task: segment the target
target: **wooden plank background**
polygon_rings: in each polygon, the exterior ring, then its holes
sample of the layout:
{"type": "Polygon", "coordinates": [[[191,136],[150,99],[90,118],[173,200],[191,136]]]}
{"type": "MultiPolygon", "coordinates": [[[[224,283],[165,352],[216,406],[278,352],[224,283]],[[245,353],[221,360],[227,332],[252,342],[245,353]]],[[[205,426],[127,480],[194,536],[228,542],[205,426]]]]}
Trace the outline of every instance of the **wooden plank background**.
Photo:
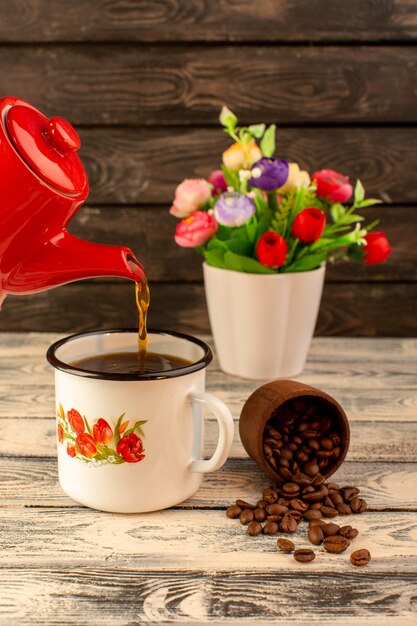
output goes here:
{"type": "MultiPolygon", "coordinates": [[[[417,328],[417,251],[417,201],[416,178],[417,148],[417,4],[408,0],[265,0],[255,3],[251,0],[160,0],[151,3],[140,0],[12,0],[0,3],[0,95],[13,94],[28,100],[50,115],[63,115],[78,127],[82,140],[81,155],[92,185],[88,203],[73,220],[71,231],[84,238],[105,243],[129,245],[148,270],[152,292],[151,325],[206,333],[208,326],[200,258],[192,252],[177,248],[172,239],[176,221],[167,214],[176,184],[186,177],[205,176],[217,165],[228,140],[216,124],[221,105],[226,102],[244,122],[277,122],[279,154],[296,161],[311,171],[329,166],[355,179],[360,176],[369,194],[382,198],[383,206],[369,210],[369,220],[378,216],[395,250],[388,264],[368,268],[346,265],[328,269],[317,335],[415,336],[417,328]]],[[[7,298],[0,319],[0,330],[50,330],[63,332],[136,323],[132,288],[128,283],[114,279],[78,283],[30,297],[7,298]]]]}

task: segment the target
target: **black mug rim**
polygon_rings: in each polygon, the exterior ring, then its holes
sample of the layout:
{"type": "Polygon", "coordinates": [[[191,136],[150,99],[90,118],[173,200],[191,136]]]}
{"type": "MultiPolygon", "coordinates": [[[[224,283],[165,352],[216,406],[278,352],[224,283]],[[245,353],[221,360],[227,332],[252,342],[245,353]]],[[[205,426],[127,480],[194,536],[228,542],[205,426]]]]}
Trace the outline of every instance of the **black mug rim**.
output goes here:
{"type": "Polygon", "coordinates": [[[161,380],[175,378],[189,374],[203,369],[209,365],[213,358],[213,354],[211,348],[202,340],[191,335],[175,331],[159,329],[148,329],[148,334],[167,335],[177,338],[186,340],[200,347],[204,350],[203,356],[197,361],[185,366],[162,372],[156,372],[140,374],[138,373],[118,373],[98,372],[93,370],[83,369],[60,360],[56,355],[56,351],[65,344],[73,340],[84,337],[96,335],[101,335],[113,333],[124,333],[137,334],[139,330],[128,328],[120,328],[116,329],[106,329],[76,333],[56,341],[49,347],[46,353],[47,360],[54,368],[64,372],[86,378],[101,380],[126,381],[138,381],[161,380]]]}

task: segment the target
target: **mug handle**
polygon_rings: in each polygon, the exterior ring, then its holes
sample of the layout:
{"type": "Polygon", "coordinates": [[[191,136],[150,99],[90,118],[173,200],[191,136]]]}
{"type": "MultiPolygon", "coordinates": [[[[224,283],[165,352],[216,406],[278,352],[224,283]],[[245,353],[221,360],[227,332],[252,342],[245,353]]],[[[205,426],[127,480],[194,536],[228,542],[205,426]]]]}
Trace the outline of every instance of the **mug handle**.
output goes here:
{"type": "MultiPolygon", "coordinates": [[[[192,472],[206,473],[215,471],[223,465],[227,459],[233,442],[234,426],[233,418],[231,413],[227,406],[220,400],[214,396],[205,392],[199,391],[192,391],[189,395],[192,404],[202,405],[208,408],[216,418],[219,426],[219,437],[217,446],[215,451],[210,459],[204,460],[198,459],[191,462],[189,468],[192,472]]],[[[199,433],[197,429],[194,433],[195,438],[199,437],[199,433]]]]}

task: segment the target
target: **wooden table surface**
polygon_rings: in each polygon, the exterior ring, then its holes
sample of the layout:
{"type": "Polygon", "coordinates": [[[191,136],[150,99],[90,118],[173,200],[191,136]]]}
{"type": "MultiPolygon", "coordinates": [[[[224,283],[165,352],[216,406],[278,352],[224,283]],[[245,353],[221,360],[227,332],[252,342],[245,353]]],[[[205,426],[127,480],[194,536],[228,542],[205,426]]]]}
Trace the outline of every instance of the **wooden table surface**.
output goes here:
{"type": "MultiPolygon", "coordinates": [[[[354,547],[368,547],[373,561],[365,568],[354,568],[346,555],[329,555],[318,547],[315,561],[305,566],[276,551],[274,537],[249,538],[240,524],[226,518],[224,509],[238,497],[255,502],[268,481],[241,447],[237,427],[230,459],[220,471],[206,477],[199,492],[190,500],[170,510],[142,515],[105,514],[79,506],[62,493],[56,475],[53,372],[45,361],[44,352],[57,335],[41,333],[23,334],[0,334],[0,472],[1,516],[0,549],[0,625],[22,625],[26,624],[135,625],[150,623],[240,624],[278,623],[295,625],[330,622],[346,626],[355,625],[417,624],[417,339],[314,339],[302,381],[330,392],[345,409],[351,421],[352,439],[347,460],[334,477],[339,483],[360,486],[370,508],[365,514],[342,519],[361,530],[354,547]]],[[[207,372],[207,387],[229,405],[236,421],[245,398],[260,384],[223,375],[215,362],[207,372]]],[[[212,450],[217,436],[215,423],[207,419],[207,454],[212,450]]],[[[307,545],[304,528],[294,539],[299,546],[307,545]]]]}

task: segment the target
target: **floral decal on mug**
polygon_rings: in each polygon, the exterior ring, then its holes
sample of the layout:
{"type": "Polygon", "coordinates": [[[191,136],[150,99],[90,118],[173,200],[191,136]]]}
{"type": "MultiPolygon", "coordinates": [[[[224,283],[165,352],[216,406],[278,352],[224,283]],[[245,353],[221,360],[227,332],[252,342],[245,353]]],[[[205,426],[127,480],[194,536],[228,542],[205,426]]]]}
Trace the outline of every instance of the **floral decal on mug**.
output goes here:
{"type": "Polygon", "coordinates": [[[129,429],[129,420],[124,420],[125,412],[120,416],[114,426],[110,425],[108,421],[99,417],[91,427],[86,417],[82,415],[73,407],[66,412],[60,402],[57,411],[57,436],[59,444],[65,446],[68,455],[79,460],[96,466],[105,464],[138,463],[146,457],[142,439],[145,435],[141,428],[148,420],[136,421],[129,429]]]}

